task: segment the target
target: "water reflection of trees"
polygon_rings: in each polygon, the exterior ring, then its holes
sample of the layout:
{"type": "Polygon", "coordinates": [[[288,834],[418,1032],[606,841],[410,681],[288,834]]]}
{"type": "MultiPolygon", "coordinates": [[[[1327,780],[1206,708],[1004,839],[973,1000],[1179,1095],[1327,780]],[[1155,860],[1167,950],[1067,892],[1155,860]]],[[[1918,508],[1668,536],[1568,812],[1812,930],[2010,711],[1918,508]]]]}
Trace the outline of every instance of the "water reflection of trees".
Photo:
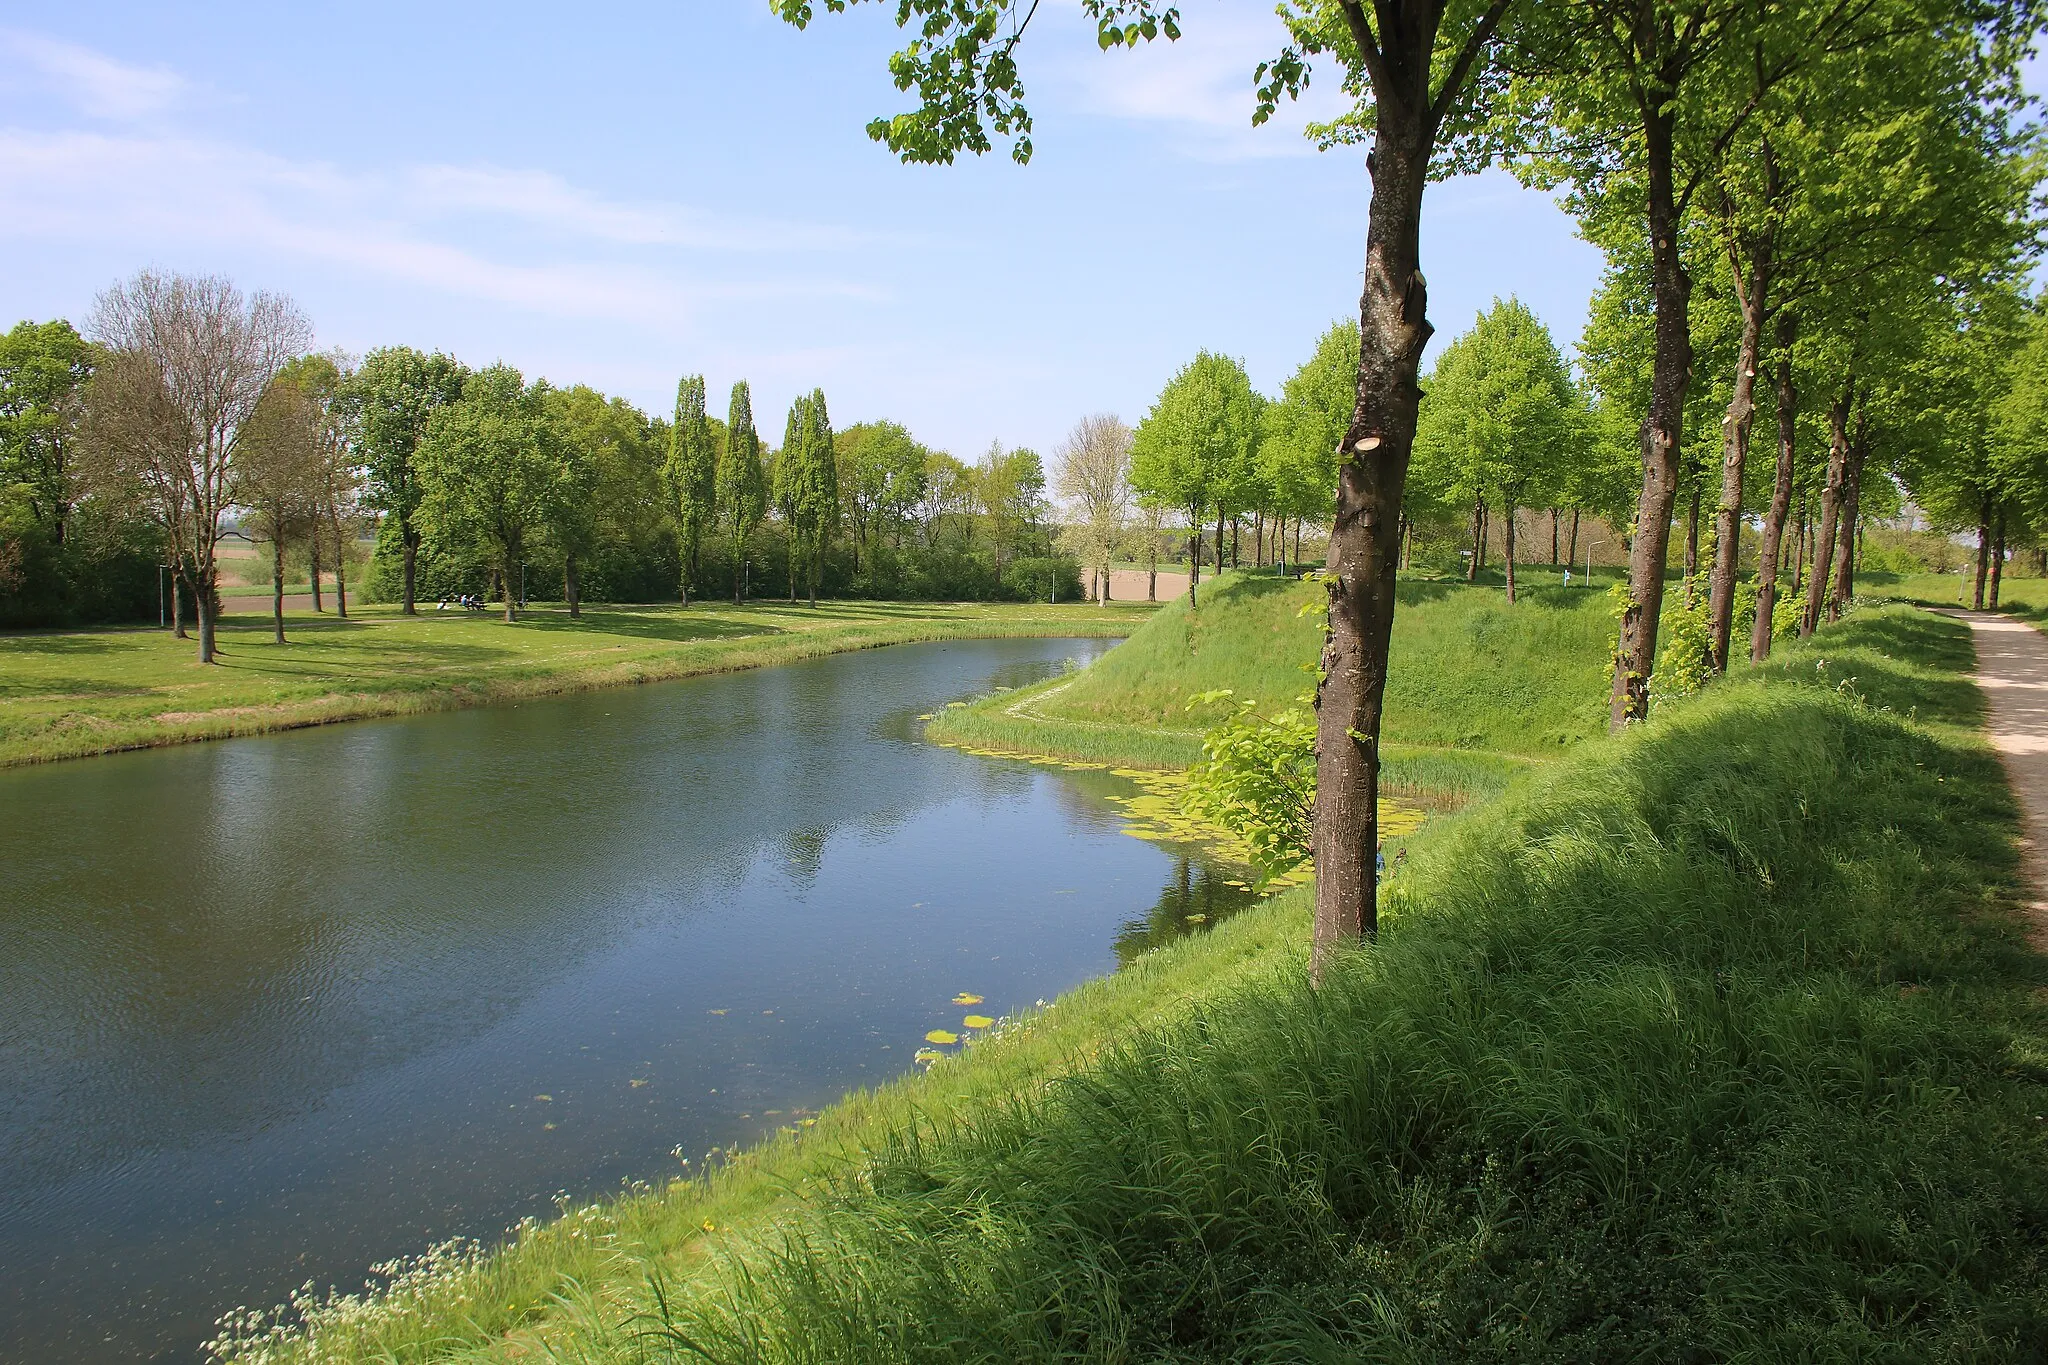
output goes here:
{"type": "Polygon", "coordinates": [[[1128,962],[1148,951],[1209,928],[1262,899],[1257,893],[1229,884],[1228,877],[1235,874],[1200,863],[1188,854],[1167,848],[1174,861],[1174,869],[1154,906],[1144,917],[1127,921],[1118,932],[1114,946],[1120,963],[1128,962]]]}

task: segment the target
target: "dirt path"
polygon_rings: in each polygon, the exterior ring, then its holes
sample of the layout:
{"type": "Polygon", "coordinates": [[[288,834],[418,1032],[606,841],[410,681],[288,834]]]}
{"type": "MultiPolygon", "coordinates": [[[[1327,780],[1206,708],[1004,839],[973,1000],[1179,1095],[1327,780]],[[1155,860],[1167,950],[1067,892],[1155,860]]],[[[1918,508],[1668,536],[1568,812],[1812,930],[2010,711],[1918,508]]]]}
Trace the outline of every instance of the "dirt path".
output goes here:
{"type": "Polygon", "coordinates": [[[2048,952],[2048,637],[2029,625],[1999,614],[1958,611],[1942,612],[1970,625],[1977,655],[1977,680],[1989,703],[1988,732],[2022,808],[2024,836],[2021,842],[2024,865],[2037,895],[2030,908],[2033,942],[2048,952]]]}

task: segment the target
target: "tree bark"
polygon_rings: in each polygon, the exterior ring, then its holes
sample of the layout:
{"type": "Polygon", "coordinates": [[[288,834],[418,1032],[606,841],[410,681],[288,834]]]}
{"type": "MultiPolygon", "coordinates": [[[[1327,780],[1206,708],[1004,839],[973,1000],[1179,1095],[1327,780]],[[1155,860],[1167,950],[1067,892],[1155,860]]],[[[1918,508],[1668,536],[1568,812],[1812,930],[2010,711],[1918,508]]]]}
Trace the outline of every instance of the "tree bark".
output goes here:
{"type": "Polygon", "coordinates": [[[198,657],[201,664],[212,664],[216,654],[216,622],[218,606],[214,590],[213,571],[210,567],[201,573],[194,585],[194,597],[198,620],[198,657]]]}
{"type": "Polygon", "coordinates": [[[1485,505],[1483,499],[1476,494],[1472,519],[1472,550],[1468,559],[1467,574],[1468,583],[1475,583],[1482,559],[1485,537],[1485,505]]]}
{"type": "Polygon", "coordinates": [[[1990,539],[1991,535],[1990,521],[1991,515],[1988,499],[1980,500],[1980,514],[1977,528],[1978,546],[1976,558],[1973,609],[1980,611],[1985,610],[1990,539]]]}
{"type": "Polygon", "coordinates": [[[1988,606],[1991,611],[2000,610],[2000,593],[2005,546],[2006,510],[2002,504],[1996,516],[1990,576],[1988,606]]]}
{"type": "MultiPolygon", "coordinates": [[[[1772,498],[1763,526],[1759,552],[1757,612],[1752,632],[1751,660],[1762,664],[1770,655],[1783,534],[1791,511],[1793,478],[1795,472],[1797,395],[1792,367],[1792,349],[1797,325],[1792,314],[1780,315],[1777,331],[1776,397],[1778,438],[1772,498]]],[[[1794,595],[1798,591],[1795,572],[1794,595]]]]}
{"type": "Polygon", "coordinates": [[[1554,506],[1550,509],[1551,521],[1551,564],[1554,569],[1559,563],[1561,510],[1554,506]]]}
{"type": "Polygon", "coordinates": [[[1511,494],[1506,503],[1504,525],[1504,561],[1506,585],[1506,599],[1509,604],[1516,602],[1516,504],[1511,494]]]}
{"type": "MultiPolygon", "coordinates": [[[[1767,229],[1755,240],[1746,288],[1739,290],[1743,321],[1731,398],[1723,422],[1723,478],[1715,515],[1715,546],[1708,591],[1709,667],[1714,674],[1727,672],[1739,557],[1744,469],[1754,420],[1754,390],[1760,354],[1767,291],[1771,278],[1773,234],[1767,229]]],[[[1769,143],[1766,139],[1762,151],[1767,198],[1775,195],[1776,169],[1769,143]]]]}
{"type": "Polygon", "coordinates": [[[274,642],[279,645],[286,644],[283,601],[284,593],[284,553],[281,539],[273,537],[273,604],[274,642]]]}
{"type": "Polygon", "coordinates": [[[1684,602],[1687,607],[1692,606],[1695,596],[1695,583],[1698,567],[1698,541],[1699,519],[1702,495],[1696,482],[1690,494],[1689,500],[1683,571],[1684,587],[1684,602]]]}
{"type": "Polygon", "coordinates": [[[1801,594],[1805,578],[1808,546],[1808,496],[1802,491],[1799,501],[1796,526],[1795,555],[1793,561],[1793,574],[1788,594],[1797,599],[1801,594]]]}
{"type": "Polygon", "coordinates": [[[1654,666],[1673,511],[1678,490],[1685,396],[1693,362],[1688,313],[1691,284],[1681,257],[1674,166],[1674,113],[1671,104],[1645,106],[1643,115],[1648,227],[1651,247],[1654,341],[1649,409],[1642,429],[1643,479],[1637,505],[1636,533],[1630,538],[1628,597],[1620,626],[1610,707],[1610,725],[1615,729],[1648,716],[1650,681],[1654,666]]]}
{"type": "Polygon", "coordinates": [[[336,539],[337,553],[335,568],[335,589],[337,614],[340,619],[347,619],[346,574],[346,547],[338,514],[334,519],[334,531],[336,539]]]}
{"type": "Polygon", "coordinates": [[[411,615],[416,614],[416,557],[421,538],[418,532],[414,531],[406,521],[401,521],[400,529],[402,553],[403,595],[402,614],[411,615]]]}
{"type": "Polygon", "coordinates": [[[1387,32],[1404,50],[1382,56],[1375,88],[1375,135],[1367,166],[1372,179],[1355,406],[1340,449],[1335,511],[1326,564],[1327,626],[1316,698],[1318,791],[1312,842],[1317,881],[1311,977],[1319,982],[1343,947],[1376,936],[1377,888],[1379,736],[1396,591],[1398,530],[1419,405],[1418,369],[1432,329],[1426,318],[1426,285],[1419,267],[1419,225],[1435,126],[1430,110],[1429,81],[1435,24],[1420,32],[1387,32]]]}
{"type": "Polygon", "coordinates": [[[1577,558],[1576,550],[1579,531],[1580,510],[1574,507],[1570,527],[1566,558],[1567,567],[1576,562],[1577,558]]]}
{"type": "Polygon", "coordinates": [[[169,570],[173,637],[181,640],[190,638],[184,623],[184,587],[182,566],[169,570]]]}
{"type": "Polygon", "coordinates": [[[1197,606],[1200,562],[1202,546],[1202,535],[1198,510],[1190,514],[1189,569],[1188,598],[1190,610],[1197,606]]]}
{"type": "Polygon", "coordinates": [[[1856,540],[1860,505],[1861,476],[1868,450],[1864,415],[1859,414],[1855,435],[1850,444],[1850,454],[1844,473],[1834,586],[1828,609],[1828,621],[1838,621],[1853,599],[1856,540]]]}
{"type": "Polygon", "coordinates": [[[322,584],[323,570],[319,534],[316,529],[308,538],[309,571],[313,608],[316,613],[324,612],[322,596],[322,584]]]}
{"type": "Polygon", "coordinates": [[[516,621],[517,599],[511,588],[513,577],[513,565],[509,556],[501,565],[498,571],[503,589],[503,619],[507,624],[516,621]]]}
{"type": "Polygon", "coordinates": [[[1813,566],[1800,631],[1801,638],[1810,637],[1821,623],[1827,592],[1849,454],[1848,417],[1854,398],[1855,380],[1852,375],[1830,410],[1830,453],[1823,487],[1820,514],[1816,521],[1813,566]]]}

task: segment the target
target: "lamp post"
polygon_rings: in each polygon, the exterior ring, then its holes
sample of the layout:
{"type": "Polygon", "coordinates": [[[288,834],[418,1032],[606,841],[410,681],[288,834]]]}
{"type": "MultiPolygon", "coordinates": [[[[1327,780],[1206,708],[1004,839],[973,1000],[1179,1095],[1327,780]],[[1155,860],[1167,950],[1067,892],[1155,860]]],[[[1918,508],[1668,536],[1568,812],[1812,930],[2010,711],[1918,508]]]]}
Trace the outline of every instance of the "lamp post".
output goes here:
{"type": "Polygon", "coordinates": [[[1590,587],[1590,566],[1593,549],[1604,544],[1604,539],[1595,541],[1589,541],[1586,552],[1585,571],[1583,586],[1590,587]]]}

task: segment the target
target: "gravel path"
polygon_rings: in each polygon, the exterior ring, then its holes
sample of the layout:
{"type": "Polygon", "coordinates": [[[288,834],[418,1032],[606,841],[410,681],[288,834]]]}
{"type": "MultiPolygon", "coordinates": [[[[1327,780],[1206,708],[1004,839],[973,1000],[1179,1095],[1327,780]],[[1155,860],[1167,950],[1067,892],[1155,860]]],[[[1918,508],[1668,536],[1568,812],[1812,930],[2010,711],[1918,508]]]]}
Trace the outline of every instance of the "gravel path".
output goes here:
{"type": "Polygon", "coordinates": [[[1956,611],[1943,612],[1971,626],[1977,657],[1977,681],[1989,701],[1988,734],[2006,769],[2023,814],[2022,855],[2037,897],[2030,907],[2033,942],[2048,952],[2048,888],[2048,637],[2029,625],[2000,614],[1956,611]]]}

